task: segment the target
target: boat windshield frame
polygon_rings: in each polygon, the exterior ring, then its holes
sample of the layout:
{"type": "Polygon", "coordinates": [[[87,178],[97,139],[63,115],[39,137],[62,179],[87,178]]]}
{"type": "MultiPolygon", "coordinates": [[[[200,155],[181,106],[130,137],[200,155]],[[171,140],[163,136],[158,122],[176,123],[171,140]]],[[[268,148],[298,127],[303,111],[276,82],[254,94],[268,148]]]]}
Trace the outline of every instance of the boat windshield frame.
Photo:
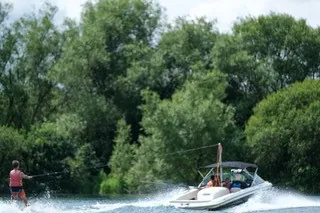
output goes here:
{"type": "MultiPolygon", "coordinates": [[[[251,186],[259,185],[260,184],[264,182],[264,180],[257,174],[258,168],[255,164],[251,164],[242,162],[223,162],[221,167],[223,168],[238,169],[240,174],[242,173],[247,174],[244,176],[249,176],[252,180],[251,186]],[[247,167],[255,168],[255,171],[251,173],[247,170],[247,167]]],[[[204,187],[210,180],[211,175],[215,175],[214,169],[216,168],[216,164],[212,164],[212,165],[207,166],[204,168],[211,168],[208,173],[204,176],[202,180],[198,186],[198,188],[204,187]]],[[[222,180],[224,180],[223,175],[224,175],[222,172],[222,180]]]]}
{"type": "Polygon", "coordinates": [[[214,175],[214,169],[216,168],[211,168],[209,171],[204,177],[198,186],[198,188],[200,188],[206,185],[209,181],[211,176],[214,175]]]}

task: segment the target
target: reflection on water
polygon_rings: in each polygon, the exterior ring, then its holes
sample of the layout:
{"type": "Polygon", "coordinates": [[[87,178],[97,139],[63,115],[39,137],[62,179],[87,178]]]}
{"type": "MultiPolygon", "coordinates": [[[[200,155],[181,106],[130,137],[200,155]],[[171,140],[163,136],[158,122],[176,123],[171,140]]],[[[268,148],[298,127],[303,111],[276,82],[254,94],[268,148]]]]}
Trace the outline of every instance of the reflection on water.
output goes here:
{"type": "MultiPolygon", "coordinates": [[[[169,200],[175,195],[180,193],[185,189],[177,188],[176,189],[154,195],[134,196],[96,197],[60,196],[58,197],[51,196],[48,193],[41,197],[31,197],[30,202],[31,206],[21,211],[23,209],[23,205],[21,202],[17,203],[11,203],[8,196],[0,198],[0,213],[14,213],[18,212],[35,213],[71,213],[94,212],[98,213],[109,212],[120,212],[141,213],[148,212],[159,213],[170,212],[174,213],[185,212],[191,213],[200,211],[192,211],[177,209],[169,206],[169,200]]],[[[252,197],[246,203],[227,209],[218,211],[218,212],[229,213],[261,212],[272,213],[279,213],[312,212],[310,213],[320,212],[320,197],[310,197],[291,192],[273,189],[259,193],[252,197]]]]}

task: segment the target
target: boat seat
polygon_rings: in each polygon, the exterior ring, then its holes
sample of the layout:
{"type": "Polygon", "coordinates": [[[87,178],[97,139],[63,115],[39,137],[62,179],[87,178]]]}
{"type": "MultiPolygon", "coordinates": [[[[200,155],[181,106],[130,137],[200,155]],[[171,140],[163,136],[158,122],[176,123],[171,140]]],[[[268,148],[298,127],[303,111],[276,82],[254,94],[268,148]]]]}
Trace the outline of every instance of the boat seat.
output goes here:
{"type": "Polygon", "coordinates": [[[231,188],[238,188],[243,189],[248,187],[247,183],[244,182],[239,180],[234,180],[233,182],[232,180],[231,188]]]}
{"type": "Polygon", "coordinates": [[[231,188],[230,190],[230,194],[231,193],[237,192],[241,190],[240,188],[231,188]]]}

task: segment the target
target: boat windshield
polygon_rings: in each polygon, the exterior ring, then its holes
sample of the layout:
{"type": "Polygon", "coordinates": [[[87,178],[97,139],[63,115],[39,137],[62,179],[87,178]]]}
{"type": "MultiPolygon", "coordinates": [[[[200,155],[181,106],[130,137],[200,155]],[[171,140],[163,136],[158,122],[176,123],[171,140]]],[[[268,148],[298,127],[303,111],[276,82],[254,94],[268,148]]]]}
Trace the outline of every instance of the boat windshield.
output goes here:
{"type": "MultiPolygon", "coordinates": [[[[257,170],[250,172],[248,170],[244,169],[237,169],[223,168],[224,172],[222,176],[222,182],[224,182],[228,177],[231,182],[235,181],[239,181],[244,182],[249,186],[250,186],[258,185],[264,182],[264,180],[257,174],[257,170]]],[[[214,169],[211,169],[206,175],[198,186],[198,187],[202,187],[208,185],[206,184],[210,181],[210,177],[215,174],[214,169]]]]}
{"type": "Polygon", "coordinates": [[[245,172],[243,171],[238,172],[234,172],[232,169],[231,172],[227,173],[224,174],[224,181],[227,177],[228,179],[229,177],[230,181],[242,181],[253,180],[252,176],[251,176],[245,172]]]}
{"type": "Polygon", "coordinates": [[[264,182],[265,182],[256,172],[254,178],[254,179],[251,186],[259,185],[260,184],[264,182]]]}
{"type": "Polygon", "coordinates": [[[210,180],[210,178],[213,174],[214,176],[214,169],[212,168],[206,175],[198,186],[198,187],[202,187],[207,185],[207,184],[210,180]]]}

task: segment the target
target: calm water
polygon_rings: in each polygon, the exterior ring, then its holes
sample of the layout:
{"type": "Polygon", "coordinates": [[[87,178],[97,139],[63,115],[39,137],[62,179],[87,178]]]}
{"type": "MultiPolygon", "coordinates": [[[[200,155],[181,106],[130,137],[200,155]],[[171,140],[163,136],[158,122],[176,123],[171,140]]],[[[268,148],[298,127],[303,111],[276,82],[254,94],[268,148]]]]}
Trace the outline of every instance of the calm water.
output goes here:
{"type": "MultiPolygon", "coordinates": [[[[148,196],[131,197],[125,196],[126,197],[103,198],[99,197],[95,198],[65,197],[54,197],[49,194],[37,198],[32,196],[30,199],[31,206],[26,209],[21,210],[22,203],[14,204],[8,201],[8,197],[2,197],[0,200],[0,213],[13,213],[17,212],[36,213],[80,213],[84,212],[93,213],[102,213],[106,212],[111,213],[120,213],[124,212],[137,213],[180,213],[184,212],[188,213],[203,212],[207,211],[196,211],[176,209],[168,205],[168,201],[177,193],[181,193],[183,189],[178,188],[171,191],[160,193],[156,195],[148,196]]],[[[287,191],[272,189],[272,190],[260,193],[251,198],[245,203],[228,209],[217,211],[215,212],[228,213],[263,212],[268,213],[299,213],[303,212],[318,213],[320,212],[320,197],[314,196],[307,196],[287,191]]]]}

